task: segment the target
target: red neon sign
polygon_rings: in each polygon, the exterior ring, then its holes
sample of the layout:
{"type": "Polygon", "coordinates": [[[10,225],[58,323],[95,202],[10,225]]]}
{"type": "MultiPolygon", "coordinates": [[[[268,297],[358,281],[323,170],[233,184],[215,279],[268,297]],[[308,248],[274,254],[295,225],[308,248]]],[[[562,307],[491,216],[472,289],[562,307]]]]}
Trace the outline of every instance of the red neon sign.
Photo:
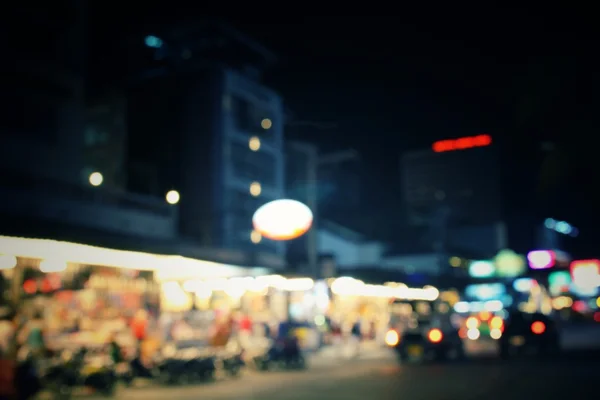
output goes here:
{"type": "Polygon", "coordinates": [[[586,282],[597,282],[597,280],[600,276],[600,260],[594,259],[588,260],[575,260],[571,262],[570,266],[570,270],[573,281],[576,283],[584,284],[586,282]]]}
{"type": "Polygon", "coordinates": [[[492,139],[490,135],[486,134],[479,135],[454,139],[448,139],[435,142],[432,146],[433,151],[437,153],[452,151],[469,149],[479,147],[485,147],[491,145],[492,139]]]}

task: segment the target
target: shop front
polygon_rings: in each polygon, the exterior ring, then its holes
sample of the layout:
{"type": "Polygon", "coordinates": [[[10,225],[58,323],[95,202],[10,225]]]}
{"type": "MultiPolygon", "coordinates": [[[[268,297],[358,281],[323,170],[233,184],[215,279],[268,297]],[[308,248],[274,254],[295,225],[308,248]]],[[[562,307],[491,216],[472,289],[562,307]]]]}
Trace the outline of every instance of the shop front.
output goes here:
{"type": "Polygon", "coordinates": [[[383,285],[367,284],[351,277],[341,277],[329,281],[332,297],[326,316],[330,323],[333,341],[352,336],[363,341],[383,344],[388,330],[390,318],[389,303],[396,299],[413,299],[434,300],[441,294],[436,288],[429,286],[422,288],[410,288],[403,283],[389,282],[383,285]]]}
{"type": "MultiPolygon", "coordinates": [[[[193,270],[196,276],[202,278],[241,276],[247,272],[246,268],[181,257],[110,249],[60,241],[7,237],[0,237],[0,282],[3,286],[1,306],[12,310],[19,331],[28,331],[27,326],[33,321],[36,326],[42,326],[44,345],[56,350],[84,347],[89,348],[101,348],[115,340],[125,352],[135,352],[139,349],[146,353],[151,353],[157,349],[164,336],[160,322],[165,293],[172,286],[161,284],[157,277],[172,274],[184,275],[193,270]]],[[[210,306],[214,309],[224,309],[230,302],[215,295],[210,306]]],[[[195,307],[200,310],[204,308],[202,296],[197,296],[195,307]]],[[[25,343],[26,339],[17,334],[18,342],[25,343]]],[[[9,342],[1,338],[0,343],[9,342]]],[[[177,306],[177,293],[174,300],[177,306]]]]}
{"type": "MultiPolygon", "coordinates": [[[[203,315],[204,325],[198,324],[193,328],[184,331],[188,335],[187,340],[204,340],[204,345],[222,346],[226,345],[230,337],[235,337],[244,348],[268,346],[271,338],[275,337],[280,324],[290,318],[299,322],[308,322],[314,319],[311,301],[314,282],[309,278],[294,278],[288,279],[278,275],[243,276],[202,279],[189,275],[184,279],[162,280],[167,276],[156,274],[161,288],[161,307],[164,328],[163,333],[166,340],[179,341],[185,339],[174,333],[173,326],[184,324],[191,325],[186,322],[194,315],[203,315]],[[215,338],[220,330],[229,332],[228,337],[211,342],[211,338],[215,338]]],[[[309,340],[305,339],[302,344],[308,345],[309,340]]]]}

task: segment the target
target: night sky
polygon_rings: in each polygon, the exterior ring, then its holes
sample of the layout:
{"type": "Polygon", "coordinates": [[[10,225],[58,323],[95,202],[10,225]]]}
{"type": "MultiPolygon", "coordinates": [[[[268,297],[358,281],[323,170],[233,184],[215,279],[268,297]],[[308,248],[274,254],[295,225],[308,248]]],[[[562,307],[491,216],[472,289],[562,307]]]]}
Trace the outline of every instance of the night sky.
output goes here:
{"type": "MultiPolygon", "coordinates": [[[[367,170],[376,178],[378,190],[373,189],[369,204],[391,208],[398,199],[398,157],[403,150],[427,147],[435,140],[487,132],[503,143],[504,150],[526,159],[531,151],[539,152],[543,142],[553,142],[555,150],[541,163],[539,181],[531,184],[541,186],[549,200],[545,207],[557,218],[567,219],[581,227],[580,243],[594,246],[597,233],[593,229],[600,216],[594,208],[600,198],[596,185],[600,177],[594,135],[599,134],[596,119],[597,57],[594,42],[597,35],[589,10],[510,9],[469,11],[435,9],[413,17],[384,16],[298,17],[296,11],[270,12],[264,10],[239,10],[244,17],[220,16],[264,44],[279,56],[281,62],[265,74],[265,81],[281,93],[296,119],[332,124],[328,129],[294,129],[292,135],[317,142],[325,150],[352,147],[362,152],[367,170]]],[[[120,41],[125,33],[148,32],[165,24],[207,16],[206,10],[182,7],[170,8],[166,2],[124,3],[106,1],[92,3],[91,50],[103,52],[102,62],[115,64],[119,61],[110,58],[111,46],[120,41]]]]}

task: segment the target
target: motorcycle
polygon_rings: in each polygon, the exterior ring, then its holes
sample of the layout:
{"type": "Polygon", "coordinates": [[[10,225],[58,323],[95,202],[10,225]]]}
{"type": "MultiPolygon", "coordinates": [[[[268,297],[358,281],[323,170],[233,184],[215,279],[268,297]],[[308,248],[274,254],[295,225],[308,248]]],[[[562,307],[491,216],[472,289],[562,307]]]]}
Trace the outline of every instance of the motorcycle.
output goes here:
{"type": "Polygon", "coordinates": [[[163,383],[169,385],[179,384],[180,385],[209,380],[214,378],[216,369],[216,357],[212,355],[195,348],[191,348],[177,349],[175,345],[169,345],[164,348],[162,356],[162,360],[157,367],[157,377],[163,383]]]}
{"type": "Polygon", "coordinates": [[[109,359],[107,355],[102,352],[90,352],[84,348],[73,353],[66,351],[62,353],[61,358],[65,361],[62,365],[58,364],[48,370],[44,380],[48,381],[52,392],[58,394],[63,398],[70,398],[74,388],[83,386],[90,388],[104,396],[109,397],[115,394],[118,378],[113,364],[109,359]]]}
{"type": "Polygon", "coordinates": [[[300,348],[298,339],[295,337],[290,337],[288,338],[276,340],[272,346],[264,354],[255,357],[254,362],[259,370],[267,371],[275,368],[286,369],[304,369],[307,367],[305,358],[300,348]]]}

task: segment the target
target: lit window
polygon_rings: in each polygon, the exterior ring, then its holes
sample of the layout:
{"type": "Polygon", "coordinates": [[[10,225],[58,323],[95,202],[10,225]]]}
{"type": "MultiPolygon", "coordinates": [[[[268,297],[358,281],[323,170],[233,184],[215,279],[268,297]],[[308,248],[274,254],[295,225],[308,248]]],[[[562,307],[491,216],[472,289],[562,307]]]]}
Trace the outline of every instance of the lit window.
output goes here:
{"type": "Polygon", "coordinates": [[[263,118],[261,122],[261,127],[266,130],[270,129],[272,126],[272,121],[268,118],[263,118]]]}
{"type": "Polygon", "coordinates": [[[258,137],[254,136],[255,137],[250,138],[249,143],[249,148],[253,151],[257,151],[260,149],[261,145],[260,139],[258,137]]]}
{"type": "Polygon", "coordinates": [[[254,230],[251,233],[250,238],[252,242],[252,243],[256,244],[260,243],[262,239],[262,235],[258,232],[254,230]]]}
{"type": "Polygon", "coordinates": [[[250,186],[250,194],[255,197],[261,196],[260,195],[262,190],[261,186],[259,182],[253,182],[250,186]]]}

